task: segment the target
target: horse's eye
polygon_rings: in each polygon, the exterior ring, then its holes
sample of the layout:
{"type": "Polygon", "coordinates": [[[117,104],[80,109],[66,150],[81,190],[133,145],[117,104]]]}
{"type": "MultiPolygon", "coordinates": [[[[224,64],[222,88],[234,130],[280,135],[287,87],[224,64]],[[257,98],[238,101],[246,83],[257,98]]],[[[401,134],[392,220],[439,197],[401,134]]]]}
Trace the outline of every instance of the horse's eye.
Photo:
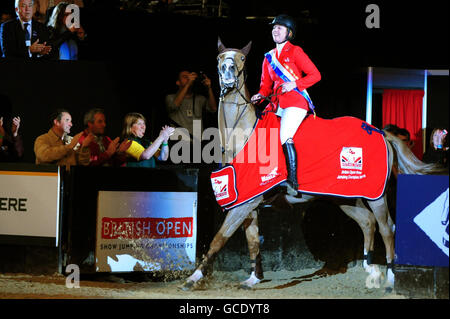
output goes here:
{"type": "Polygon", "coordinates": [[[245,60],[245,56],[242,56],[241,59],[243,62],[245,60]]]}

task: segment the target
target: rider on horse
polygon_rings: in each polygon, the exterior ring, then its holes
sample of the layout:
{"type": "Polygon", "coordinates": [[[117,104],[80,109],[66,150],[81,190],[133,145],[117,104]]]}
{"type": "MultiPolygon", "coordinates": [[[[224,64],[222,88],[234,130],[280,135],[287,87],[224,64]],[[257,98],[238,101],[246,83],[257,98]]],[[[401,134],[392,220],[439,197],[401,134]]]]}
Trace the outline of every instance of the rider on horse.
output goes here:
{"type": "Polygon", "coordinates": [[[277,47],[265,54],[263,65],[260,88],[259,92],[250,99],[254,103],[258,103],[273,92],[271,102],[278,106],[276,111],[277,115],[281,117],[280,128],[280,139],[285,157],[287,166],[288,173],[287,190],[290,195],[297,195],[298,186],[297,177],[297,158],[296,151],[293,140],[295,134],[310,108],[314,111],[314,107],[305,89],[310,87],[321,79],[320,72],[301,48],[290,43],[295,36],[296,26],[295,22],[290,16],[284,15],[279,15],[269,24],[273,25],[272,32],[272,37],[277,47]]]}

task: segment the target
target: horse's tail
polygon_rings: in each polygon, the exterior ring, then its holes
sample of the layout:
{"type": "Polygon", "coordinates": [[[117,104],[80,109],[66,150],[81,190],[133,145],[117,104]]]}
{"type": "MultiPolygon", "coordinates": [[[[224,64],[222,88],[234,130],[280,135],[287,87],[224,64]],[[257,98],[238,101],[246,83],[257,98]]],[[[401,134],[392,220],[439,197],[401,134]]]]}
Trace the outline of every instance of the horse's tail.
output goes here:
{"type": "Polygon", "coordinates": [[[391,144],[395,151],[395,155],[394,163],[398,164],[399,173],[404,174],[416,174],[420,175],[435,174],[448,174],[448,169],[443,166],[439,164],[431,163],[425,163],[419,160],[413,153],[409,148],[403,141],[392,134],[384,130],[385,134],[385,139],[391,144]]]}

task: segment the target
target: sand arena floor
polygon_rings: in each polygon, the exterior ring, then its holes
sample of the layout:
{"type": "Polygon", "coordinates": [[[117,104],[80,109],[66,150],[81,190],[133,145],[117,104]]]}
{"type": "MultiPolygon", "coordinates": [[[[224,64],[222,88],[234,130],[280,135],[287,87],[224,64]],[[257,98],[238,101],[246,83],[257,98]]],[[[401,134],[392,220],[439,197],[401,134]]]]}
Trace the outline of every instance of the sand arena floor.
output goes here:
{"type": "MultiPolygon", "coordinates": [[[[347,269],[343,268],[339,270],[317,269],[304,269],[300,271],[266,271],[264,280],[251,290],[239,289],[239,283],[247,278],[248,274],[244,271],[228,272],[217,271],[194,290],[185,292],[178,288],[184,283],[182,279],[171,280],[129,279],[124,276],[105,277],[101,279],[80,279],[80,288],[66,288],[66,277],[60,274],[56,274],[49,276],[36,276],[24,274],[0,274],[0,298],[5,299],[405,299],[405,297],[394,292],[386,293],[384,288],[376,289],[366,289],[365,282],[368,275],[360,265],[347,269]]],[[[386,269],[381,267],[382,272],[386,269]]]]}

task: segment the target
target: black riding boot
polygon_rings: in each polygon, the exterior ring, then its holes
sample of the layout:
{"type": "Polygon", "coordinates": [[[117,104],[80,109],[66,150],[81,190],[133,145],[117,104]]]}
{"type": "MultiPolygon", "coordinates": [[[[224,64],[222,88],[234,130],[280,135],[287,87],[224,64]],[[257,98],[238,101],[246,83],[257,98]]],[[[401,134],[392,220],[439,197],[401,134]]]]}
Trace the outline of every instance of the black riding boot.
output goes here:
{"type": "Polygon", "coordinates": [[[298,191],[297,172],[297,156],[295,147],[292,138],[289,138],[282,146],[285,157],[288,176],[287,185],[287,193],[292,196],[296,196],[298,191]]]}

